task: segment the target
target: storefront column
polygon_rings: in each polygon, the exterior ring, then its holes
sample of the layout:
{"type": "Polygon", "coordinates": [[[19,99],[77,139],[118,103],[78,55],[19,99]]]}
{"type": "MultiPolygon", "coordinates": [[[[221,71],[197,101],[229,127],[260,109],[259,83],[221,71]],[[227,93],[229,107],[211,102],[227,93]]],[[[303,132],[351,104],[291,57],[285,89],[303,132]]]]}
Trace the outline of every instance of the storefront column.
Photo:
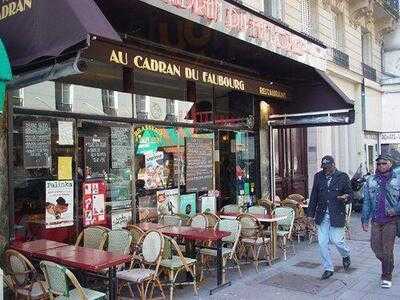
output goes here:
{"type": "Polygon", "coordinates": [[[9,238],[9,219],[8,206],[9,208],[8,199],[8,195],[7,190],[8,184],[7,177],[8,167],[7,144],[7,139],[6,114],[0,114],[0,256],[2,256],[9,238]]]}
{"type": "Polygon", "coordinates": [[[262,101],[260,104],[260,128],[259,132],[260,138],[260,171],[261,181],[260,179],[261,185],[261,194],[262,198],[270,196],[270,163],[269,154],[270,156],[269,149],[269,131],[268,122],[269,106],[266,102],[262,101]]]}

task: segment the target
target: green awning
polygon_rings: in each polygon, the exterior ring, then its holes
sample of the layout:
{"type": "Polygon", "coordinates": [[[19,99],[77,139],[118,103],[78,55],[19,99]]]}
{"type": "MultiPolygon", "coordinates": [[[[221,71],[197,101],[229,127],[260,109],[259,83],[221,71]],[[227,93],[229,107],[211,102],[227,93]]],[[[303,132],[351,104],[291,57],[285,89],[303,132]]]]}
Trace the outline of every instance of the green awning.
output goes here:
{"type": "Polygon", "coordinates": [[[3,113],[5,95],[6,83],[8,81],[12,79],[12,75],[11,70],[9,59],[5,48],[0,38],[0,113],[3,113]]]}

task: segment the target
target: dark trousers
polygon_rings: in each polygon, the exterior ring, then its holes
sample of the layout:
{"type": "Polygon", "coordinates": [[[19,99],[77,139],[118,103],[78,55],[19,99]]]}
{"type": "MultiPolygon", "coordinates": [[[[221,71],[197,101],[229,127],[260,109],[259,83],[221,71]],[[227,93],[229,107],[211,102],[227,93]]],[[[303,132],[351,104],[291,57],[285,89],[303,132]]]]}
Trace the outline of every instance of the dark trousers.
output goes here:
{"type": "Polygon", "coordinates": [[[385,224],[379,224],[372,221],[371,234],[371,247],[377,258],[381,261],[382,267],[382,272],[381,279],[392,281],[392,274],[394,266],[394,255],[393,253],[394,249],[394,245],[396,234],[396,222],[395,220],[385,224]]]}

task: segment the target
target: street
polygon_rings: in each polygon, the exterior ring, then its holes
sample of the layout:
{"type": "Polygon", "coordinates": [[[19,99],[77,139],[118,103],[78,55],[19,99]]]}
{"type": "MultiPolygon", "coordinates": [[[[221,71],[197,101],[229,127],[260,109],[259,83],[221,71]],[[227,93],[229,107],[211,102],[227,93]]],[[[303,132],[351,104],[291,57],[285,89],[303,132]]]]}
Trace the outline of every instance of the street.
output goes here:
{"type": "MultiPolygon", "coordinates": [[[[352,256],[352,264],[349,273],[343,273],[341,259],[336,250],[332,247],[335,266],[340,268],[330,279],[323,281],[319,279],[323,271],[319,263],[319,251],[317,242],[310,245],[306,242],[295,243],[296,255],[289,255],[288,260],[275,263],[271,268],[264,263],[257,274],[254,265],[242,265],[243,278],[240,278],[236,269],[228,269],[228,275],[232,282],[231,286],[221,290],[211,297],[207,294],[209,289],[215,281],[215,277],[209,276],[205,282],[200,284],[199,296],[194,296],[192,289],[176,289],[176,299],[288,299],[349,299],[353,300],[360,299],[377,299],[382,300],[400,298],[400,277],[398,273],[400,256],[395,257],[395,269],[393,279],[393,287],[389,289],[380,289],[380,266],[369,245],[369,233],[362,233],[359,215],[353,215],[352,220],[352,228],[350,244],[352,256]]],[[[395,256],[400,252],[400,243],[397,239],[395,249],[395,256]]]]}

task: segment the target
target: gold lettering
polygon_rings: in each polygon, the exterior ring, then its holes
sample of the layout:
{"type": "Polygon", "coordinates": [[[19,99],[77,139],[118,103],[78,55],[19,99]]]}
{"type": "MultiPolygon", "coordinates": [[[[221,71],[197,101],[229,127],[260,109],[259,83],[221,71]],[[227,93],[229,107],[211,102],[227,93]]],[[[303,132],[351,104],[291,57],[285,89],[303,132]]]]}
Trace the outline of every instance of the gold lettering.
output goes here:
{"type": "Polygon", "coordinates": [[[118,57],[116,53],[115,54],[115,50],[112,50],[112,52],[110,56],[110,62],[114,62],[118,64],[120,63],[118,59],[118,57]]]}
{"type": "Polygon", "coordinates": [[[279,98],[283,99],[287,98],[287,96],[286,92],[273,89],[271,89],[264,87],[259,87],[259,92],[262,96],[263,95],[271,97],[279,98]]]}
{"type": "Polygon", "coordinates": [[[124,53],[121,51],[118,52],[118,57],[121,64],[126,65],[128,64],[128,57],[127,53],[124,53]]]}
{"type": "MultiPolygon", "coordinates": [[[[165,72],[169,73],[169,70],[167,70],[167,66],[165,62],[161,61],[159,63],[159,72],[162,73],[167,73],[165,72]]],[[[173,75],[172,73],[171,75],[173,75]]]]}
{"type": "Polygon", "coordinates": [[[24,3],[24,9],[28,8],[31,9],[32,5],[32,0],[25,0],[24,3]]]}
{"type": "Polygon", "coordinates": [[[9,4],[9,16],[11,16],[15,14],[16,12],[16,3],[14,2],[10,3],[9,4]]]}
{"type": "Polygon", "coordinates": [[[179,76],[180,78],[181,76],[181,70],[179,66],[173,65],[173,70],[174,74],[179,76]]]}
{"type": "Polygon", "coordinates": [[[152,71],[152,70],[147,58],[144,58],[142,67],[145,69],[150,70],[148,71],[152,71]]]}
{"type": "Polygon", "coordinates": [[[143,59],[142,57],[138,55],[139,56],[135,56],[133,62],[134,60],[134,65],[138,68],[143,68],[141,64],[140,63],[143,59]]]}
{"type": "Polygon", "coordinates": [[[24,11],[24,7],[22,3],[20,2],[18,2],[17,6],[16,13],[19,13],[24,11]]]}

